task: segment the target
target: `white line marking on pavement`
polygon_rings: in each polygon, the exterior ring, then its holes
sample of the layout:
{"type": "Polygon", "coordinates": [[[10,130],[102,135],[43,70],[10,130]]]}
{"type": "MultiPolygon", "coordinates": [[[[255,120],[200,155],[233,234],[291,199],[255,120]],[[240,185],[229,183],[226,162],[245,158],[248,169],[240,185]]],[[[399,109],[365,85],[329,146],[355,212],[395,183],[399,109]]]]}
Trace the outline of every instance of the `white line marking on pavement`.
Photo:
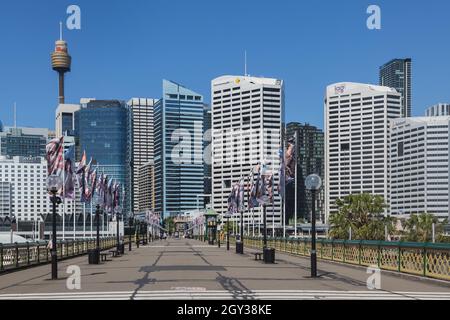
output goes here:
{"type": "Polygon", "coordinates": [[[242,300],[246,299],[265,300],[373,300],[409,300],[413,299],[426,300],[450,300],[450,293],[440,292],[396,292],[374,291],[313,291],[291,290],[265,290],[243,291],[195,291],[202,288],[183,288],[182,290],[155,291],[144,291],[135,293],[131,291],[125,292],[82,292],[50,293],[18,294],[8,294],[0,295],[0,300],[127,300],[131,299],[142,300],[214,300],[218,299],[225,300],[242,300]]]}

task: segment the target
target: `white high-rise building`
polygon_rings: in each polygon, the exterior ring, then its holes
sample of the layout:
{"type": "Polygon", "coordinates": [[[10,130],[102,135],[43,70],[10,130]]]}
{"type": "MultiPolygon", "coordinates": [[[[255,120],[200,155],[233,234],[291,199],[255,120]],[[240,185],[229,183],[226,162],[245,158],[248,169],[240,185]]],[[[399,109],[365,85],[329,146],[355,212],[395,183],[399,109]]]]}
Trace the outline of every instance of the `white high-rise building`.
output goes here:
{"type": "Polygon", "coordinates": [[[59,104],[55,112],[55,123],[56,137],[60,137],[64,135],[73,135],[75,127],[75,113],[80,110],[81,106],[78,104],[59,104]]]}
{"type": "MultiPolygon", "coordinates": [[[[50,213],[52,207],[49,198],[46,185],[47,177],[47,161],[42,157],[10,157],[0,156],[0,181],[9,183],[11,187],[11,213],[20,221],[40,221],[41,215],[50,213]]],[[[58,214],[62,215],[65,206],[66,215],[72,214],[75,208],[73,201],[66,200],[64,206],[62,204],[58,206],[58,214]]]]}
{"type": "MultiPolygon", "coordinates": [[[[267,163],[267,169],[275,171],[275,185],[279,180],[278,172],[280,163],[278,153],[281,147],[281,131],[284,124],[284,85],[283,80],[242,76],[224,76],[213,80],[211,88],[212,97],[212,207],[218,214],[226,214],[228,210],[227,200],[233,184],[237,183],[242,178],[246,178],[251,174],[251,170],[259,163],[267,163]]],[[[281,199],[275,191],[275,205],[267,207],[267,226],[269,230],[274,226],[281,227],[281,199]]],[[[256,215],[257,223],[262,223],[261,214],[261,209],[255,209],[254,214],[246,210],[244,217],[246,225],[246,230],[256,215]]],[[[244,204],[247,208],[247,200],[244,204]]]]}
{"type": "Polygon", "coordinates": [[[426,111],[426,115],[427,117],[444,116],[450,116],[450,104],[440,103],[428,108],[426,111]]]}
{"type": "Polygon", "coordinates": [[[404,119],[395,119],[391,123],[391,214],[396,215],[430,213],[442,218],[449,218],[450,211],[449,202],[449,188],[450,178],[449,174],[450,162],[449,152],[450,138],[449,134],[450,116],[434,117],[419,117],[404,119]]]}
{"type": "Polygon", "coordinates": [[[389,206],[389,120],[400,117],[402,105],[401,95],[394,89],[369,84],[347,83],[337,83],[327,87],[325,102],[325,203],[326,220],[332,214],[337,212],[336,200],[351,194],[369,193],[383,196],[385,203],[389,206]]]}
{"type": "Polygon", "coordinates": [[[4,181],[0,181],[0,217],[9,216],[11,216],[12,212],[12,196],[11,183],[4,181]]]}
{"type": "MultiPolygon", "coordinates": [[[[128,153],[131,158],[129,163],[132,163],[131,172],[130,176],[132,181],[129,185],[132,187],[132,200],[134,212],[138,212],[144,209],[149,209],[146,207],[141,209],[139,199],[145,197],[145,194],[141,194],[139,186],[143,184],[140,178],[140,171],[142,166],[154,161],[154,106],[157,101],[156,99],[133,98],[127,104],[130,112],[129,121],[129,139],[128,148],[131,148],[128,153]]],[[[154,186],[154,181],[148,181],[149,185],[154,186]]],[[[146,190],[141,191],[146,193],[146,190]]]]}

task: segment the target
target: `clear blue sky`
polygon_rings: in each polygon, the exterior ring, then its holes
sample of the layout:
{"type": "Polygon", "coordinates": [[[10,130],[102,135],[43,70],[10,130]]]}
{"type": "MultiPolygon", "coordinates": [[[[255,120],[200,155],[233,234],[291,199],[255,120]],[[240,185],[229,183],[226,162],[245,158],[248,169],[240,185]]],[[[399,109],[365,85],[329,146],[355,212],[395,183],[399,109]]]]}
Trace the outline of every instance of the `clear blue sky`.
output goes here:
{"type": "Polygon", "coordinates": [[[93,97],[99,99],[141,97],[160,98],[163,78],[174,80],[204,95],[209,102],[211,79],[224,74],[242,74],[244,70],[244,49],[248,52],[248,66],[250,75],[283,78],[286,83],[286,120],[308,122],[323,127],[323,98],[325,87],[333,82],[348,81],[378,83],[378,67],[392,58],[410,56],[413,60],[413,115],[422,115],[427,106],[440,102],[450,102],[450,0],[413,1],[407,0],[343,0],[339,1],[235,0],[220,1],[210,0],[75,0],[71,1],[61,0],[6,0],[0,2],[0,118],[7,126],[13,123],[13,102],[18,103],[18,126],[54,127],[54,111],[57,101],[57,76],[50,68],[50,54],[59,35],[58,22],[66,19],[66,7],[71,4],[80,5],[82,12],[82,31],[64,31],[73,60],[72,71],[66,78],[66,101],[77,103],[81,97],[93,97]],[[382,31],[371,31],[366,28],[366,9],[372,3],[382,7],[382,31]]]}

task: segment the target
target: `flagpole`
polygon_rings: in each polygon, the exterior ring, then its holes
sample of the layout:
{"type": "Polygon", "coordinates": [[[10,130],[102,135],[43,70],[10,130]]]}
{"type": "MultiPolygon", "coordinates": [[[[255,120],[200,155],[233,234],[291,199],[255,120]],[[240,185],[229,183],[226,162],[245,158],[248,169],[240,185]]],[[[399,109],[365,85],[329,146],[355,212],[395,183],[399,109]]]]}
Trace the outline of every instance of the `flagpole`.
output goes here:
{"type": "Polygon", "coordinates": [[[295,151],[294,149],[295,157],[295,200],[294,211],[295,209],[294,216],[294,235],[296,239],[297,237],[297,215],[298,205],[297,201],[298,193],[298,131],[296,131],[295,134],[295,151]]]}
{"type": "Polygon", "coordinates": [[[252,208],[252,236],[255,237],[255,217],[254,208],[252,208]]]}
{"type": "Polygon", "coordinates": [[[86,210],[85,203],[83,203],[83,239],[87,238],[86,237],[86,210]]]}
{"type": "Polygon", "coordinates": [[[275,218],[274,216],[275,212],[274,197],[274,193],[275,183],[274,185],[275,179],[275,154],[273,154],[272,159],[272,199],[272,237],[275,238],[275,218]]]}
{"type": "Polygon", "coordinates": [[[72,206],[73,222],[73,240],[77,239],[76,238],[76,213],[74,203],[74,201],[72,201],[72,206]]]}
{"type": "Polygon", "coordinates": [[[90,238],[93,238],[93,223],[92,219],[93,213],[93,209],[92,200],[90,203],[90,238]]]}
{"type": "Polygon", "coordinates": [[[63,205],[62,222],[63,226],[62,227],[62,239],[64,242],[65,238],[65,213],[66,208],[65,189],[65,162],[64,145],[64,141],[62,146],[63,150],[63,173],[62,171],[63,179],[63,185],[62,189],[63,199],[63,205]]]}

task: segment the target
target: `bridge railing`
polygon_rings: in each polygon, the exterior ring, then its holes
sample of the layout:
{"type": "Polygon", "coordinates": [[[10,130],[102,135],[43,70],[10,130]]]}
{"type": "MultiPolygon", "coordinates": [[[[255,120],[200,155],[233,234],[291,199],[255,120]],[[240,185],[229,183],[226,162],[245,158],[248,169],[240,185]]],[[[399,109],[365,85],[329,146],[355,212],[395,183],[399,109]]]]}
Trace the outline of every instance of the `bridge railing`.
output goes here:
{"type": "MultiPolygon", "coordinates": [[[[450,244],[415,243],[403,242],[369,241],[350,241],[317,239],[317,257],[320,259],[362,266],[376,266],[383,270],[387,270],[444,280],[450,280],[450,244]]],[[[311,251],[311,239],[275,238],[268,237],[268,247],[274,248],[278,251],[294,255],[303,256],[309,256],[311,251]]],[[[263,248],[263,240],[260,236],[255,238],[249,237],[245,237],[244,242],[245,246],[261,249],[263,248]]],[[[230,238],[231,243],[235,243],[235,237],[230,238]]]]}
{"type": "MultiPolygon", "coordinates": [[[[47,241],[42,241],[40,242],[34,242],[7,244],[0,244],[0,273],[17,269],[51,262],[51,252],[47,241]]],[[[57,250],[58,260],[62,260],[87,254],[89,249],[95,249],[96,245],[96,238],[91,238],[89,239],[71,240],[57,241],[57,250]]],[[[101,250],[113,248],[117,246],[117,241],[116,237],[100,238],[100,246],[101,250]]],[[[122,240],[127,245],[129,241],[129,238],[127,237],[122,240]]]]}

